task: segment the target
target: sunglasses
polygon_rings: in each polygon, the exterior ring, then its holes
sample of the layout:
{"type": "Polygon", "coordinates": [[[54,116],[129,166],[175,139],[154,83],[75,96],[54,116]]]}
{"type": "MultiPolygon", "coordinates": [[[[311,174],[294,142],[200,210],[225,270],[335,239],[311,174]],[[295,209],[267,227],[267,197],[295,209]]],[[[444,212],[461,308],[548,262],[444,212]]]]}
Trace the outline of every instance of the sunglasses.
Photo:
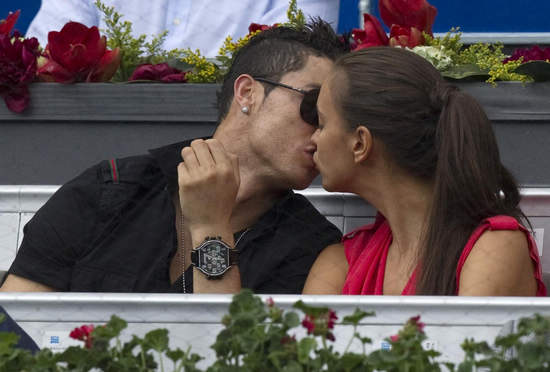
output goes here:
{"type": "Polygon", "coordinates": [[[315,88],[310,90],[306,90],[294,87],[267,79],[264,78],[254,77],[255,80],[272,85],[281,87],[295,91],[303,95],[303,99],[300,105],[300,114],[303,121],[315,127],[319,126],[318,125],[318,115],[316,107],[318,96],[319,96],[320,88],[315,88]]]}

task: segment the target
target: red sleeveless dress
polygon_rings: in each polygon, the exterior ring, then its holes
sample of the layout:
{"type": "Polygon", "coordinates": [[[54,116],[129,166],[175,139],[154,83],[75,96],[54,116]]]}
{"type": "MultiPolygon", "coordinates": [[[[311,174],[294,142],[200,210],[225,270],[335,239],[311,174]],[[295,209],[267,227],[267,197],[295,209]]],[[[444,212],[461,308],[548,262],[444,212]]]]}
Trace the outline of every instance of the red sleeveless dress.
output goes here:
{"type": "MultiPolygon", "coordinates": [[[[392,234],[389,224],[382,215],[378,215],[374,224],[365,226],[345,235],[342,241],[344,245],[349,268],[342,292],[344,294],[383,295],[383,287],[387,255],[392,239],[392,234]]],[[[527,229],[520,225],[517,220],[509,216],[495,216],[482,221],[480,225],[474,230],[461,255],[456,270],[456,285],[458,294],[459,281],[462,268],[470,252],[482,233],[488,230],[519,230],[525,233],[528,242],[530,257],[535,266],[535,276],[537,283],[537,296],[546,296],[546,288],[542,280],[541,265],[535,241],[527,229]]],[[[401,295],[414,295],[416,276],[414,271],[404,289],[401,295]]]]}

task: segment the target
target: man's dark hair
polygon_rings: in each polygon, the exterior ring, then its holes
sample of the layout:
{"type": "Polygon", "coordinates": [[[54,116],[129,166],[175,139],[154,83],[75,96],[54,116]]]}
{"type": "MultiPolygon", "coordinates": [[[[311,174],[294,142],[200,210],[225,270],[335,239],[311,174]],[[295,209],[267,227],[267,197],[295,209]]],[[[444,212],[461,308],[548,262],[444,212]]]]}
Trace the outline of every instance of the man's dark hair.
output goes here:
{"type": "MultiPolygon", "coordinates": [[[[217,95],[218,102],[219,122],[226,117],[233,99],[233,88],[235,80],[242,74],[248,74],[255,77],[268,78],[278,82],[284,74],[302,69],[305,65],[309,56],[325,57],[334,60],[349,50],[349,44],[338,37],[330,25],[319,18],[312,20],[302,28],[296,28],[281,26],[265,30],[254,36],[240,49],[235,53],[232,65],[226,74],[221,89],[217,95]]],[[[265,89],[266,96],[273,88],[266,84],[265,89]]]]}

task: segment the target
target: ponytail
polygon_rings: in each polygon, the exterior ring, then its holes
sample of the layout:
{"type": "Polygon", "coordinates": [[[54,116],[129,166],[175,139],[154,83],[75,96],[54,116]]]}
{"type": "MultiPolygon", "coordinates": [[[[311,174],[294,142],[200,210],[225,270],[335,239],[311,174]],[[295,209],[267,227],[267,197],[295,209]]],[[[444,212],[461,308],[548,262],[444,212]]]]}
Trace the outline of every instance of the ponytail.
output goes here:
{"type": "Polygon", "coordinates": [[[435,141],[437,160],[434,177],[434,193],[425,236],[421,245],[420,260],[421,269],[417,281],[417,294],[444,295],[456,294],[456,267],[462,251],[473,231],[483,219],[500,214],[510,215],[520,220],[525,218],[518,206],[520,197],[516,183],[509,171],[502,165],[495,136],[490,122],[481,106],[469,95],[442,81],[437,87],[435,94],[438,98],[442,107],[436,130],[435,141]]]}

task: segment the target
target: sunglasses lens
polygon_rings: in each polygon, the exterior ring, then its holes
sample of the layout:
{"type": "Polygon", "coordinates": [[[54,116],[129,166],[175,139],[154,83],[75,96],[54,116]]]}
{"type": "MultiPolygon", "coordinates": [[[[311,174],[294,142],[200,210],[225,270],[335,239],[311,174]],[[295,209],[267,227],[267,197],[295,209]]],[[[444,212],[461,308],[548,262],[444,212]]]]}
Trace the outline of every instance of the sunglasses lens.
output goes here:
{"type": "Polygon", "coordinates": [[[300,108],[300,113],[303,120],[307,123],[313,126],[318,127],[318,116],[316,106],[319,93],[321,89],[314,89],[309,91],[304,95],[300,108]]]}

